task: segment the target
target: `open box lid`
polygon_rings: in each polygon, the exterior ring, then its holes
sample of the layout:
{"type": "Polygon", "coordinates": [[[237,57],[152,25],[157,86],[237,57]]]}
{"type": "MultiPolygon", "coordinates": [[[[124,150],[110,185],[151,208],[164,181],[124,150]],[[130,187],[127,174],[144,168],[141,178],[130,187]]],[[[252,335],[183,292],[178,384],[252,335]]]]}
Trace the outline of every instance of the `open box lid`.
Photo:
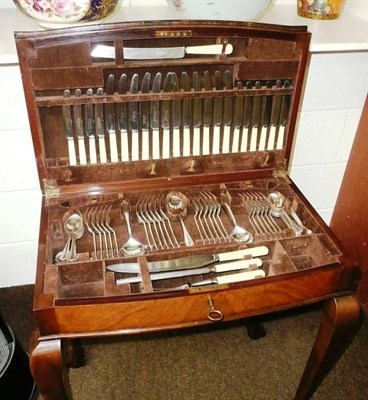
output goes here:
{"type": "Polygon", "coordinates": [[[186,183],[271,177],[282,164],[286,170],[291,150],[298,107],[307,60],[310,35],[304,26],[292,27],[253,23],[210,21],[165,21],[161,22],[141,22],[95,25],[37,32],[16,32],[15,36],[41,187],[47,197],[101,191],[124,187],[175,185],[186,183]],[[154,80],[160,74],[162,79],[161,84],[154,86],[154,80]],[[148,72],[151,80],[143,78],[148,72]],[[170,84],[164,87],[169,76],[170,84]]]}

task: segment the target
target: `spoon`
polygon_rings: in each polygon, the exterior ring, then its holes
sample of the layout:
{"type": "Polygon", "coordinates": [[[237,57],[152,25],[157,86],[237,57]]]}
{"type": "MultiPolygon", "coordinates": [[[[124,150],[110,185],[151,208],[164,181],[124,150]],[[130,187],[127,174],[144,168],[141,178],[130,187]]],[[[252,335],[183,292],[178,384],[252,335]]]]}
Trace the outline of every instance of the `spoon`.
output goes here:
{"type": "Polygon", "coordinates": [[[185,204],[186,197],[182,194],[178,195],[172,193],[167,196],[167,202],[168,214],[174,219],[179,219],[183,231],[184,241],[186,246],[194,246],[194,242],[186,227],[183,219],[187,214],[187,208],[185,204]]]}
{"type": "Polygon", "coordinates": [[[241,242],[252,242],[253,240],[253,235],[243,227],[239,226],[237,222],[229,204],[225,201],[223,201],[222,204],[233,226],[233,228],[230,234],[236,241],[241,242]]]}
{"type": "Polygon", "coordinates": [[[135,256],[142,255],[145,253],[145,249],[143,244],[138,241],[133,237],[132,232],[130,221],[129,204],[126,200],[123,200],[121,204],[121,210],[123,214],[124,218],[126,222],[128,233],[128,240],[122,245],[121,249],[125,255],[130,256],[135,256]]]}
{"type": "Polygon", "coordinates": [[[58,263],[63,261],[67,261],[72,262],[77,260],[76,241],[82,237],[84,233],[84,228],[83,219],[79,211],[72,214],[64,220],[64,230],[68,238],[65,245],[63,250],[56,255],[55,259],[58,263]]]}

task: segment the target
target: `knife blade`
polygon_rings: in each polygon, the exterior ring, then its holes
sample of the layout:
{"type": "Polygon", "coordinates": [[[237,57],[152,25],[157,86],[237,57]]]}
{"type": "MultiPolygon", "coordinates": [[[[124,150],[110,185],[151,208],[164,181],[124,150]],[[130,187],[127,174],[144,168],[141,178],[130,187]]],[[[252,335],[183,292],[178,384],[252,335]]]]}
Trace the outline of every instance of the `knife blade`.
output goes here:
{"type": "MultiPolygon", "coordinates": [[[[128,103],[128,109],[129,117],[128,121],[129,125],[129,129],[131,140],[131,153],[132,161],[136,161],[139,160],[140,149],[139,142],[139,124],[138,101],[133,101],[128,103]]],[[[130,84],[130,94],[138,94],[139,84],[139,74],[133,74],[130,84]]]]}
{"type": "MultiPolygon", "coordinates": [[[[213,99],[210,97],[204,98],[203,103],[203,126],[202,149],[202,155],[206,155],[210,154],[210,127],[212,123],[212,111],[213,99]]],[[[205,71],[203,78],[203,84],[205,91],[212,91],[212,87],[211,78],[209,71],[205,71]]]]}
{"type": "MultiPolygon", "coordinates": [[[[272,102],[272,97],[269,95],[266,95],[262,96],[262,116],[261,118],[262,122],[262,126],[259,144],[258,150],[261,151],[265,150],[268,139],[267,134],[269,125],[270,125],[271,114],[272,102]]],[[[267,88],[272,88],[272,84],[269,80],[266,84],[267,88]]]]}
{"type": "MultiPolygon", "coordinates": [[[[192,152],[194,157],[200,155],[200,132],[202,124],[202,115],[203,109],[202,104],[202,100],[199,96],[195,96],[193,100],[193,137],[192,152]]],[[[192,76],[193,82],[193,90],[196,92],[201,92],[202,88],[198,72],[194,71],[192,76]]]]}
{"type": "MultiPolygon", "coordinates": [[[[191,133],[190,128],[192,124],[192,103],[191,99],[183,99],[183,103],[182,107],[183,111],[182,113],[183,135],[183,156],[190,156],[193,151],[193,138],[191,137],[191,133]]],[[[191,91],[188,73],[183,70],[181,77],[183,91],[187,93],[191,91]]]]}
{"type": "MultiPolygon", "coordinates": [[[[105,140],[104,121],[103,110],[103,105],[102,103],[99,103],[95,104],[95,125],[96,135],[98,139],[99,151],[99,159],[100,163],[106,163],[107,161],[106,149],[105,140]]],[[[102,88],[98,88],[96,94],[98,96],[103,96],[103,90],[102,88]]]]}
{"type": "MultiPolygon", "coordinates": [[[[232,141],[231,152],[236,154],[239,150],[240,129],[242,125],[243,119],[244,101],[244,97],[240,95],[235,96],[234,107],[234,121],[233,119],[234,128],[232,141]]],[[[236,87],[237,85],[237,90],[242,91],[243,87],[242,82],[238,81],[236,87]]]]}
{"type": "MultiPolygon", "coordinates": [[[[170,122],[171,100],[163,100],[161,106],[161,126],[163,130],[162,156],[162,158],[170,158],[170,122]]],[[[163,89],[164,93],[169,93],[172,89],[172,76],[171,78],[172,73],[168,71],[163,85],[163,89]]]]}
{"type": "MultiPolygon", "coordinates": [[[[180,139],[180,128],[182,123],[182,119],[181,100],[179,99],[174,99],[172,102],[172,126],[173,130],[172,141],[172,151],[173,157],[180,157],[181,142],[180,139]]],[[[180,90],[179,83],[179,79],[176,73],[173,72],[171,75],[172,81],[172,92],[177,94],[180,90]]],[[[184,145],[183,148],[184,151],[184,145]]]]}
{"type": "MultiPolygon", "coordinates": [[[[69,165],[77,165],[77,161],[76,156],[74,139],[73,130],[73,124],[71,116],[71,106],[69,105],[62,106],[62,110],[64,126],[64,131],[67,142],[68,148],[69,165]]],[[[63,94],[63,98],[70,98],[70,90],[66,89],[63,94]]]]}
{"type": "MultiPolygon", "coordinates": [[[[124,161],[129,161],[129,151],[128,128],[128,121],[127,102],[120,102],[117,104],[118,122],[118,128],[120,132],[121,160],[124,161]]],[[[127,91],[127,76],[124,72],[120,78],[118,84],[118,93],[121,95],[126,95],[127,91]]]]}
{"type": "MultiPolygon", "coordinates": [[[[106,117],[105,121],[106,125],[106,130],[109,136],[110,152],[110,162],[118,162],[118,156],[116,136],[115,110],[115,106],[114,103],[105,103],[105,113],[106,117]]],[[[115,90],[115,77],[112,73],[108,77],[106,85],[106,95],[113,95],[115,90]]]]}
{"type": "MultiPolygon", "coordinates": [[[[261,121],[262,101],[262,97],[257,95],[255,95],[253,99],[253,105],[251,117],[251,124],[252,128],[250,142],[250,151],[257,151],[258,147],[259,140],[258,133],[261,121]]],[[[261,89],[261,82],[257,81],[255,85],[256,90],[257,89],[261,89]]]]}
{"type": "MultiPolygon", "coordinates": [[[[211,45],[192,46],[182,47],[171,47],[149,48],[139,48],[123,47],[124,59],[129,60],[165,59],[177,59],[184,58],[186,53],[187,54],[221,55],[223,51],[223,44],[215,44],[211,45]]],[[[113,46],[101,45],[97,45],[90,54],[94,58],[108,58],[115,59],[115,49],[113,46]]],[[[226,55],[232,54],[233,46],[228,43],[225,47],[224,51],[226,55]]]]}
{"type": "MultiPolygon", "coordinates": [[[[213,105],[213,119],[212,154],[220,154],[220,134],[221,126],[223,122],[223,106],[224,100],[222,96],[218,96],[214,98],[213,105]]],[[[223,90],[223,80],[220,71],[215,71],[214,77],[215,83],[215,90],[223,90]]]]}
{"type": "MultiPolygon", "coordinates": [[[[149,127],[150,123],[149,106],[149,101],[140,101],[140,116],[141,120],[142,140],[142,160],[149,160],[149,146],[150,142],[149,137],[149,127]]],[[[141,93],[149,93],[150,88],[151,74],[148,72],[146,72],[143,78],[142,82],[141,93]]]]}
{"type": "MultiPolygon", "coordinates": [[[[149,272],[159,272],[198,268],[207,266],[216,263],[243,259],[245,257],[259,257],[267,255],[269,253],[269,249],[265,246],[257,246],[259,247],[250,248],[215,254],[192,256],[185,257],[169,260],[151,261],[147,263],[149,272]]],[[[120,263],[106,266],[107,270],[115,272],[128,273],[140,273],[140,268],[139,263],[120,263]]]]}
{"type": "MultiPolygon", "coordinates": [[[[286,94],[282,96],[282,102],[280,116],[280,123],[276,147],[277,150],[282,150],[284,145],[284,139],[287,121],[288,121],[288,117],[291,99],[291,95],[290,94],[286,94]]],[[[290,81],[286,80],[284,83],[284,88],[290,88],[290,81]]]]}
{"type": "MultiPolygon", "coordinates": [[[[275,146],[276,134],[276,130],[279,125],[280,117],[281,104],[282,96],[280,95],[274,95],[272,99],[271,123],[270,131],[268,140],[267,145],[267,150],[273,150],[275,146]]],[[[276,88],[281,88],[282,86],[282,81],[277,79],[276,84],[276,88]]]]}
{"type": "MultiPolygon", "coordinates": [[[[230,149],[230,126],[232,122],[233,118],[233,96],[228,96],[224,98],[223,125],[224,123],[223,134],[222,149],[221,153],[229,153],[230,149]]],[[[226,90],[233,90],[233,78],[232,73],[228,70],[226,70],[224,76],[224,85],[226,90]]]]}
{"type": "MultiPolygon", "coordinates": [[[[82,112],[82,108],[80,104],[76,104],[73,108],[73,113],[74,127],[76,138],[77,136],[78,145],[79,161],[80,165],[87,165],[84,137],[83,123],[82,112]]],[[[81,90],[76,88],[75,93],[75,98],[81,98],[81,90]]]]}
{"type": "MultiPolygon", "coordinates": [[[[189,276],[199,275],[211,273],[219,273],[252,268],[259,268],[262,264],[262,260],[259,258],[253,258],[255,259],[237,261],[205,267],[192,269],[163,272],[151,273],[150,276],[151,281],[170,279],[189,276]]],[[[115,280],[117,285],[136,283],[143,281],[141,275],[119,279],[115,280]]]]}
{"type": "MultiPolygon", "coordinates": [[[[89,103],[85,105],[85,121],[86,133],[88,138],[89,156],[89,164],[93,164],[97,163],[96,146],[95,140],[94,123],[94,117],[93,104],[89,103]]],[[[93,88],[88,88],[86,94],[87,97],[93,97],[93,88]]]]}
{"type": "MultiPolygon", "coordinates": [[[[152,136],[151,140],[152,146],[152,159],[160,159],[160,130],[159,132],[160,126],[160,100],[152,100],[150,103],[150,124],[152,131],[152,136]]],[[[155,76],[153,82],[152,89],[152,93],[156,93],[156,94],[160,93],[161,89],[162,74],[159,71],[155,76]]]]}
{"type": "MultiPolygon", "coordinates": [[[[245,95],[244,104],[244,110],[243,117],[242,130],[241,145],[240,150],[241,152],[245,152],[248,150],[248,146],[249,140],[248,141],[249,132],[251,121],[251,116],[253,105],[253,96],[247,95],[245,95]]],[[[252,88],[252,83],[248,81],[246,84],[246,90],[251,90],[252,88]]]]}

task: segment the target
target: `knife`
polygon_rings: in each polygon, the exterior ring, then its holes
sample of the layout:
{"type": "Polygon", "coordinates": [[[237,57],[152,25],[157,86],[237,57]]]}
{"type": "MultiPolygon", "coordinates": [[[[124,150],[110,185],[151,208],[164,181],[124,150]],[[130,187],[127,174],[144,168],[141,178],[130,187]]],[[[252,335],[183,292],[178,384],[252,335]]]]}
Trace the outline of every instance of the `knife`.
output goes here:
{"type": "MultiPolygon", "coordinates": [[[[97,162],[96,147],[95,138],[94,125],[93,104],[89,103],[85,105],[85,121],[86,131],[88,138],[89,156],[89,160],[90,164],[96,164],[97,162]]],[[[93,92],[92,88],[88,88],[86,93],[87,97],[92,97],[93,93],[93,92]]]]}
{"type": "MultiPolygon", "coordinates": [[[[120,102],[117,104],[118,122],[118,128],[120,132],[121,148],[121,161],[129,161],[129,152],[128,129],[128,123],[127,102],[120,102]]],[[[120,78],[118,84],[118,93],[121,95],[126,95],[127,91],[127,74],[123,73],[120,78]]]]}
{"type": "MultiPolygon", "coordinates": [[[[270,131],[268,140],[267,145],[267,150],[273,150],[275,146],[276,134],[276,130],[279,125],[280,117],[281,102],[282,96],[280,95],[274,95],[272,99],[271,123],[270,131]]],[[[276,88],[281,88],[282,86],[282,81],[277,79],[276,84],[276,88]]]]}
{"type": "MultiPolygon", "coordinates": [[[[212,109],[213,99],[209,97],[208,98],[204,98],[203,103],[203,127],[202,150],[202,155],[206,155],[210,154],[210,127],[212,123],[212,109]]],[[[205,91],[212,91],[212,87],[211,78],[209,71],[205,71],[203,78],[204,87],[205,91]]]]}
{"type": "MultiPolygon", "coordinates": [[[[223,105],[224,101],[222,96],[214,97],[213,106],[213,133],[212,140],[213,138],[212,147],[212,154],[220,154],[220,135],[221,125],[223,122],[223,105]]],[[[215,71],[214,77],[215,81],[215,90],[223,90],[223,82],[222,77],[220,71],[215,71]]]]}
{"type": "MultiPolygon", "coordinates": [[[[288,119],[289,110],[290,106],[291,96],[292,95],[286,94],[282,96],[282,103],[280,115],[280,123],[276,147],[277,150],[282,150],[284,145],[284,139],[286,126],[288,119]]],[[[284,83],[284,88],[290,88],[290,83],[287,79],[284,83]]]]}
{"type": "MultiPolygon", "coordinates": [[[[233,119],[234,129],[232,143],[231,152],[236,154],[239,150],[240,129],[242,125],[243,117],[244,101],[244,97],[240,95],[235,96],[234,107],[234,121],[233,119]]],[[[242,82],[238,81],[237,84],[237,90],[241,91],[243,88],[242,82]]]]}
{"type": "MultiPolygon", "coordinates": [[[[253,99],[253,105],[251,117],[251,124],[252,128],[250,142],[250,151],[257,151],[259,142],[258,139],[258,131],[260,126],[261,120],[262,102],[262,98],[263,97],[255,95],[253,99]]],[[[255,85],[256,90],[257,89],[261,89],[261,82],[257,81],[255,85]]]]}
{"type": "MultiPolygon", "coordinates": [[[[72,165],[77,165],[77,164],[74,139],[73,132],[73,124],[71,116],[71,109],[70,105],[64,105],[62,108],[64,127],[65,136],[67,141],[68,148],[69,164],[72,165]]],[[[70,98],[70,92],[67,88],[64,92],[63,97],[66,98],[70,98]]]]}
{"type": "MultiPolygon", "coordinates": [[[[224,126],[223,130],[222,153],[229,153],[230,149],[230,126],[232,122],[233,118],[233,96],[229,96],[224,98],[224,107],[223,122],[224,126]]],[[[228,70],[226,70],[224,76],[224,85],[226,90],[233,90],[233,78],[232,73],[228,70]]]]}
{"type": "Polygon", "coordinates": [[[262,270],[256,270],[254,271],[249,271],[232,274],[228,274],[223,276],[219,276],[215,278],[201,281],[188,285],[190,287],[194,287],[207,285],[220,284],[226,284],[233,283],[250,280],[255,279],[262,278],[266,276],[265,272],[262,270]]]}
{"type": "MultiPolygon", "coordinates": [[[[196,95],[193,99],[193,135],[192,152],[194,157],[200,155],[200,131],[202,124],[202,110],[203,112],[202,103],[202,99],[196,95]]],[[[193,88],[195,92],[200,92],[202,89],[200,80],[198,72],[194,71],[192,79],[193,79],[193,88]]]]}
{"type": "MultiPolygon", "coordinates": [[[[114,107],[115,109],[114,103],[105,103],[106,126],[106,130],[109,136],[110,150],[110,162],[118,162],[118,156],[116,136],[115,112],[114,107]]],[[[112,73],[108,77],[106,85],[106,95],[113,95],[115,90],[115,77],[112,73]]]]}
{"type": "MultiPolygon", "coordinates": [[[[135,161],[139,160],[139,124],[138,105],[138,101],[133,101],[128,103],[129,118],[128,123],[129,121],[129,128],[131,140],[131,153],[132,161],[135,161]]],[[[130,85],[130,94],[138,94],[139,76],[138,74],[133,74],[130,85]]]]}
{"type": "MultiPolygon", "coordinates": [[[[83,123],[82,112],[82,108],[80,104],[76,104],[73,108],[73,116],[75,133],[78,141],[78,143],[79,161],[80,165],[85,165],[87,164],[84,138],[83,123]]],[[[75,97],[77,98],[81,98],[81,90],[76,88],[75,93],[75,97]]]]}
{"type": "MultiPolygon", "coordinates": [[[[182,122],[181,99],[174,99],[172,103],[172,125],[173,129],[172,144],[172,153],[173,157],[180,157],[180,151],[181,147],[180,144],[180,129],[182,122]]],[[[179,84],[179,80],[177,74],[173,72],[171,75],[172,81],[172,93],[178,93],[180,90],[179,84]]],[[[183,144],[183,152],[184,150],[184,142],[183,144]]]]}
{"type": "MultiPolygon", "coordinates": [[[[161,106],[161,126],[163,130],[162,156],[162,158],[170,158],[170,112],[171,108],[170,106],[171,100],[163,100],[161,106]]],[[[171,72],[168,72],[163,85],[163,89],[164,93],[169,93],[172,89],[172,83],[171,72]]]]}
{"type": "MultiPolygon", "coordinates": [[[[183,111],[182,115],[183,133],[183,156],[190,156],[193,151],[193,138],[191,137],[191,133],[190,128],[192,124],[192,103],[191,99],[183,99],[183,111]]],[[[191,91],[188,73],[183,70],[181,77],[183,91],[187,93],[191,91]]]]}
{"type": "MultiPolygon", "coordinates": [[[[160,159],[160,130],[159,132],[160,124],[160,100],[154,100],[150,102],[150,123],[152,131],[152,141],[151,139],[152,147],[152,159],[160,159]]],[[[155,76],[152,87],[152,93],[156,93],[156,94],[160,93],[161,89],[162,74],[159,71],[155,76]]]]}
{"type": "MultiPolygon", "coordinates": [[[[251,116],[253,105],[253,96],[247,95],[246,94],[244,101],[243,125],[240,151],[245,153],[248,149],[248,142],[249,130],[251,122],[251,116]]],[[[246,84],[246,89],[252,89],[252,83],[248,81],[246,84]]]]}
{"type": "MultiPolygon", "coordinates": [[[[199,275],[213,273],[219,273],[246,269],[253,268],[262,266],[262,260],[259,258],[253,258],[255,259],[237,261],[205,267],[192,269],[163,272],[154,273],[150,274],[151,281],[177,278],[189,276],[199,275]]],[[[118,279],[116,281],[117,286],[118,285],[136,283],[143,281],[140,274],[137,276],[130,277],[118,279]]]]}
{"type": "MultiPolygon", "coordinates": [[[[163,59],[177,59],[184,58],[186,53],[187,54],[221,55],[223,51],[223,44],[215,44],[211,45],[192,46],[184,47],[171,47],[149,48],[139,48],[123,47],[124,59],[129,60],[163,59]]],[[[97,45],[90,54],[94,58],[108,58],[115,59],[115,49],[113,46],[101,45],[97,45]]],[[[231,54],[233,50],[233,46],[230,44],[225,44],[225,55],[231,54]]]]}
{"type": "MultiPolygon", "coordinates": [[[[141,120],[142,138],[142,160],[149,160],[149,146],[150,142],[149,137],[149,127],[150,123],[149,108],[149,101],[140,101],[140,116],[141,120]]],[[[151,74],[148,72],[146,72],[143,78],[142,82],[141,93],[149,93],[151,77],[151,74]]]]}
{"type": "MultiPolygon", "coordinates": [[[[99,149],[99,159],[100,163],[106,163],[107,161],[105,141],[104,121],[103,112],[103,103],[99,103],[95,105],[95,125],[96,135],[98,139],[99,149]]],[[[98,87],[97,92],[96,91],[97,96],[103,96],[103,89],[98,87]]]]}
{"type": "MultiPolygon", "coordinates": [[[[198,268],[208,266],[215,263],[228,261],[239,260],[249,256],[254,257],[259,257],[267,255],[269,253],[269,249],[265,246],[257,246],[259,247],[250,248],[222,253],[206,255],[191,256],[169,260],[152,261],[147,263],[149,272],[159,272],[198,268]]],[[[115,272],[130,273],[140,273],[140,267],[139,263],[120,263],[106,266],[107,270],[115,272]]]]}
{"type": "MultiPolygon", "coordinates": [[[[265,150],[268,139],[267,134],[269,125],[270,125],[271,114],[272,102],[272,97],[269,95],[264,95],[266,96],[262,96],[262,126],[259,144],[258,150],[261,151],[265,150]]],[[[272,84],[269,80],[266,84],[267,88],[272,88],[272,84]]]]}

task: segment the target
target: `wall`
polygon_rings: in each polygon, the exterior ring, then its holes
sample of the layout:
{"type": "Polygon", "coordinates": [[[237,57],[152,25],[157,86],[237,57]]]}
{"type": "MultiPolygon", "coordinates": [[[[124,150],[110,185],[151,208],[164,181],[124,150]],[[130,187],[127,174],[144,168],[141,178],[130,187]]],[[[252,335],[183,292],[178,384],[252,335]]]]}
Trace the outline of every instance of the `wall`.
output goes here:
{"type": "MultiPolygon", "coordinates": [[[[306,195],[328,224],[330,220],[336,199],[368,88],[368,61],[367,52],[314,53],[311,59],[304,100],[300,114],[298,131],[292,161],[291,176],[306,195]]],[[[0,287],[26,284],[34,282],[38,237],[41,197],[20,77],[18,65],[3,63],[0,67],[0,263],[0,287]]],[[[349,8],[360,16],[367,11],[367,3],[350,0],[349,8]]],[[[15,7],[10,0],[1,1],[0,8],[15,7]]],[[[5,22],[1,13],[1,23],[5,22]]],[[[289,0],[279,1],[288,4],[289,0]]],[[[6,44],[1,42],[2,50],[6,44]]]]}

